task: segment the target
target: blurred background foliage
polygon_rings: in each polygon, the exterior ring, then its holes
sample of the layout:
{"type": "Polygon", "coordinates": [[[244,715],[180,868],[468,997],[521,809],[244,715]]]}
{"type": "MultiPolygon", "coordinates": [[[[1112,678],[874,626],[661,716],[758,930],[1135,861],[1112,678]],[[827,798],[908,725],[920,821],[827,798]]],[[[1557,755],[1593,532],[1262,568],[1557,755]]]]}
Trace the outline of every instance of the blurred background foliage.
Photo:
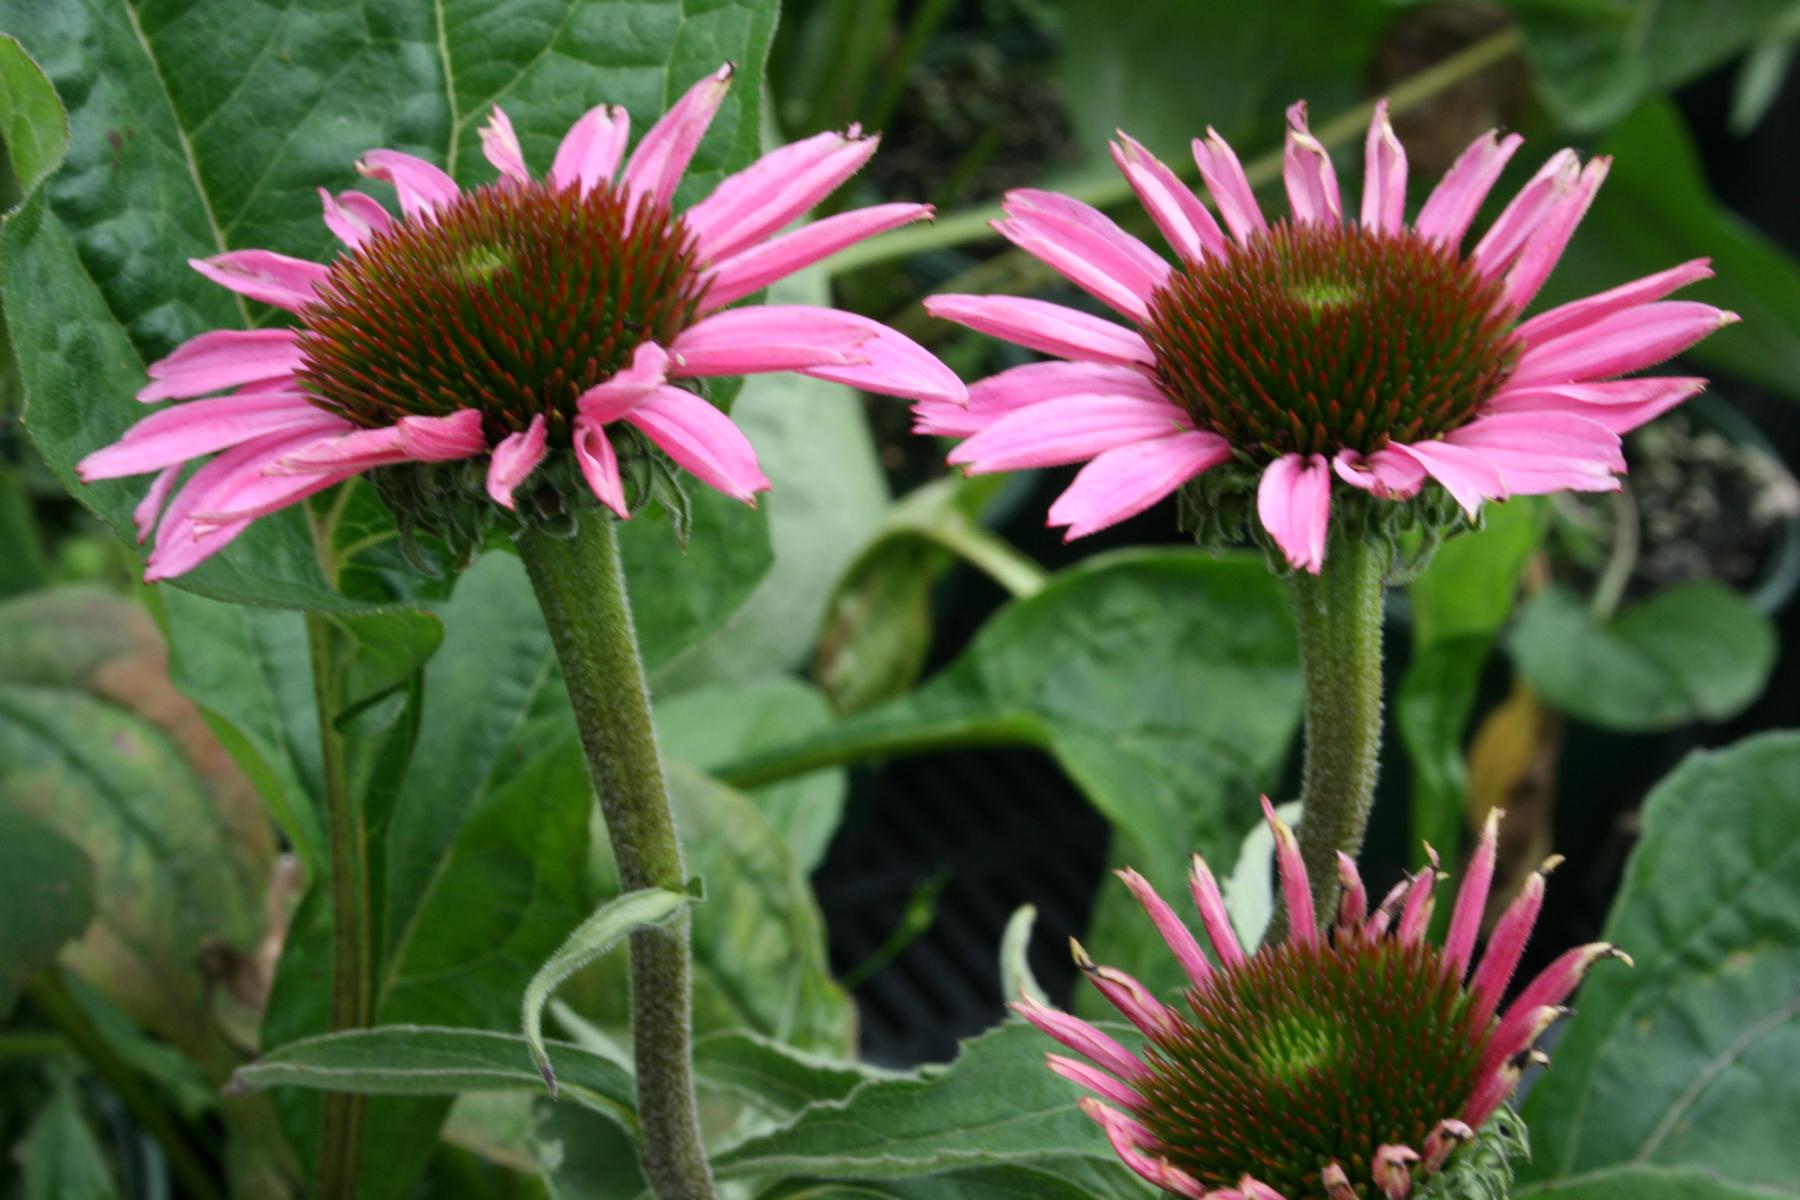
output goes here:
{"type": "MultiPolygon", "coordinates": [[[[407,0],[374,32],[345,4],[267,30],[223,0],[6,0],[0,48],[7,321],[21,358],[0,340],[0,1139],[0,1190],[25,1197],[291,1195],[314,1148],[316,1093],[257,1087],[321,1077],[386,1095],[372,1101],[366,1195],[637,1195],[619,1102],[622,962],[607,958],[566,985],[549,1010],[554,1056],[594,1110],[548,1104],[514,1044],[478,1084],[468,1069],[488,1043],[382,1043],[411,1074],[333,1066],[289,1044],[322,1028],[331,931],[320,896],[319,713],[298,603],[336,609],[329,721],[351,743],[372,852],[380,1021],[512,1032],[524,979],[615,885],[560,684],[516,560],[492,552],[452,587],[405,571],[380,508],[354,487],[327,512],[327,563],[282,557],[279,528],[182,589],[138,585],[139,556],[116,535],[130,489],[70,498],[68,463],[128,416],[136,372],[220,303],[184,279],[195,202],[230,213],[231,244],[322,249],[307,203],[373,134],[467,164],[487,71],[526,81],[506,103],[536,157],[581,105],[624,98],[645,128],[660,93],[628,83],[609,46],[646,37],[670,87],[731,56],[752,67],[698,166],[700,189],[765,145],[857,122],[883,132],[882,152],[828,206],[930,199],[940,219],[858,247],[771,298],[836,304],[894,322],[974,379],[1025,355],[922,316],[930,291],[1015,291],[1089,302],[987,229],[1006,188],[1053,185],[1154,236],[1104,151],[1122,127],[1192,176],[1186,140],[1216,126],[1273,200],[1284,105],[1301,96],[1352,182],[1371,99],[1390,95],[1418,197],[1474,135],[1501,125],[1529,138],[1497,196],[1564,143],[1616,157],[1612,175],[1545,294],[1551,303],[1705,255],[1719,274],[1694,294],[1746,318],[1692,352],[1712,391],[1631,437],[1624,493],[1498,505],[1389,605],[1389,747],[1365,873],[1380,881],[1419,864],[1421,838],[1450,858],[1491,807],[1509,809],[1502,874],[1515,882],[1553,847],[1565,854],[1537,955],[1623,926],[1644,969],[1589,995],[1616,1020],[1580,1024],[1573,1069],[1541,1087],[1532,1113],[1601,1112],[1576,1131],[1546,1135],[1532,1186],[1546,1195],[1800,1195],[1767,1101],[1800,1066],[1791,996],[1800,993],[1800,748],[1772,735],[1694,762],[1643,802],[1689,752],[1800,724],[1800,485],[1799,74],[1794,0],[1531,0],[1478,4],[1353,0],[786,0],[657,0],[673,51],[602,0],[502,0],[437,8],[439,50],[385,62],[376,33],[425,37],[434,14],[407,0]],[[286,53],[344,53],[357,99],[304,162],[264,161],[281,186],[258,192],[205,112],[225,111],[232,137],[315,120],[295,99],[265,99],[251,26],[286,53]],[[1763,1066],[1724,1099],[1688,1090],[1750,1028],[1763,1066]],[[1673,902],[1655,900],[1691,853],[1712,870],[1673,902]],[[1691,1016],[1678,1052],[1631,1040],[1691,1016]],[[54,103],[34,58],[72,113],[64,171],[54,103]],[[573,14],[594,44],[558,41],[573,14]]],[[[1070,547],[1040,525],[1067,472],[962,480],[895,402],[796,377],[750,381],[733,404],[777,489],[758,512],[703,500],[686,557],[654,519],[628,530],[628,565],[689,852],[709,896],[695,911],[701,1072],[725,1170],[753,1195],[821,1195],[781,1176],[859,1178],[862,1196],[1138,1196],[1014,1026],[986,1035],[930,1086],[880,1070],[945,1059],[1002,1017],[1001,979],[1031,976],[1071,1003],[1070,934],[1161,988],[1171,969],[1104,871],[1129,862],[1170,887],[1194,849],[1226,867],[1254,821],[1256,793],[1294,794],[1300,685],[1283,591],[1257,558],[1211,558],[1183,545],[1166,506],[1070,547]],[[807,1104],[855,1092],[894,1141],[809,1150],[807,1104]],[[952,1132],[999,1110],[1019,1119],[1008,1145],[955,1149],[952,1132]],[[1028,903],[1038,924],[1002,964],[1002,929],[1028,903]]]]}

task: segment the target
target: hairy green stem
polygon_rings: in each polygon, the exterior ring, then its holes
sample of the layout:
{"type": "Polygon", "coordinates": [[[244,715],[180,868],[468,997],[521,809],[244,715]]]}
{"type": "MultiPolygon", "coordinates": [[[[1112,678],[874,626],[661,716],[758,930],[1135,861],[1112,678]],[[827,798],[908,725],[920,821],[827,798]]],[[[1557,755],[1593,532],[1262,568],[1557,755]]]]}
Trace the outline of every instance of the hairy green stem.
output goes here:
{"type": "MultiPolygon", "coordinates": [[[[1382,725],[1382,621],[1387,559],[1382,547],[1358,535],[1333,537],[1319,575],[1296,572],[1291,582],[1305,692],[1303,810],[1297,837],[1310,880],[1317,918],[1325,926],[1333,919],[1340,885],[1336,855],[1341,851],[1354,858],[1360,850],[1374,799],[1382,725]]],[[[1272,944],[1286,934],[1286,913],[1278,913],[1268,939],[1272,944]]]]}
{"type": "MultiPolygon", "coordinates": [[[[338,631],[324,614],[307,612],[306,623],[312,665],[322,759],[325,809],[329,853],[333,940],[332,973],[328,1027],[332,1032],[368,1027],[372,1013],[372,971],[366,835],[362,812],[351,789],[344,739],[336,724],[342,705],[338,689],[338,631]]],[[[355,1197],[358,1188],[365,1102],[361,1094],[329,1091],[324,1098],[315,1193],[326,1200],[355,1197]]]]}
{"type": "MultiPolygon", "coordinates": [[[[558,656],[616,860],[623,891],[657,886],[681,892],[686,886],[682,857],[656,743],[648,692],[629,606],[612,518],[597,511],[581,515],[575,536],[563,539],[530,530],[517,541],[558,656]]],[[[630,935],[631,1019],[643,1166],[658,1200],[710,1200],[715,1191],[700,1136],[692,1068],[688,917],[684,914],[663,926],[630,935]]]]}

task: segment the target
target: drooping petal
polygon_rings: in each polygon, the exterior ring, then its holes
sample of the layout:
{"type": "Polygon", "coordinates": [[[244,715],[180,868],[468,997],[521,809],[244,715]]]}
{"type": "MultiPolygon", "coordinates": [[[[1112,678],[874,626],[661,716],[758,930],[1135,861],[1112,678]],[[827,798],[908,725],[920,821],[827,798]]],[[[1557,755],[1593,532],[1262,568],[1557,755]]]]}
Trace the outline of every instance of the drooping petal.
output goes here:
{"type": "Polygon", "coordinates": [[[1415,459],[1385,448],[1367,456],[1347,448],[1334,455],[1333,468],[1339,479],[1383,499],[1400,500],[1410,498],[1418,493],[1427,477],[1424,467],[1415,459]]]}
{"type": "Polygon", "coordinates": [[[356,170],[367,177],[391,183],[396,189],[401,210],[406,219],[417,222],[431,220],[437,210],[454,202],[460,193],[453,179],[438,167],[415,156],[387,149],[366,151],[356,162],[356,170]]]}
{"type": "Polygon", "coordinates": [[[1153,366],[1156,358],[1143,338],[1134,331],[1074,309],[1041,300],[1014,297],[943,294],[925,298],[924,306],[929,314],[1041,352],[1074,361],[1153,366]]]}
{"type": "Polygon", "coordinates": [[[1317,223],[1335,225],[1341,223],[1341,198],[1329,153],[1311,132],[1307,123],[1307,107],[1304,101],[1297,101],[1287,109],[1287,130],[1283,166],[1283,178],[1294,220],[1298,224],[1317,223]]]}
{"type": "Polygon", "coordinates": [[[462,409],[444,416],[403,416],[396,424],[398,448],[412,461],[427,462],[453,461],[485,453],[488,449],[481,411],[474,409],[462,409]]]}
{"type": "Polygon", "coordinates": [[[1480,452],[1438,440],[1405,445],[1395,442],[1386,449],[1398,455],[1412,458],[1434,479],[1442,485],[1473,519],[1485,499],[1503,499],[1509,494],[1504,480],[1499,471],[1480,452]]]}
{"type": "Polygon", "coordinates": [[[187,398],[288,374],[302,367],[303,360],[294,331],[285,329],[258,330],[216,330],[196,336],[147,368],[151,382],[136,394],[139,402],[150,403],[172,398],[187,398]]]}
{"type": "Polygon", "coordinates": [[[1595,383],[1539,384],[1505,388],[1484,406],[1491,414],[1553,412],[1571,412],[1593,421],[1620,435],[1630,431],[1699,393],[1706,387],[1706,379],[1693,377],[1644,377],[1595,383]]]}
{"type": "Polygon", "coordinates": [[[1533,345],[1522,355],[1506,387],[1511,392],[1531,385],[1595,381],[1636,371],[1678,354],[1709,334],[1741,319],[1735,314],[1700,303],[1684,301],[1657,301],[1612,313],[1585,327],[1533,345]]]}
{"type": "Polygon", "coordinates": [[[515,508],[513,495],[517,487],[541,464],[547,453],[547,424],[544,414],[540,413],[533,417],[526,430],[509,434],[492,451],[485,483],[487,493],[494,502],[508,509],[515,508]]]}
{"type": "Polygon", "coordinates": [[[1514,334],[1529,347],[1592,325],[1603,317],[1662,298],[1691,283],[1713,277],[1709,259],[1700,258],[1593,295],[1548,310],[1520,324],[1514,334]]]}
{"type": "Polygon", "coordinates": [[[668,375],[669,355],[654,342],[643,342],[636,347],[630,364],[599,384],[585,390],[577,399],[577,406],[583,418],[598,425],[603,425],[621,418],[640,402],[666,383],[668,375]]]}
{"type": "Polygon", "coordinates": [[[179,479],[183,465],[178,463],[167,467],[158,474],[145,494],[133,511],[133,519],[137,540],[140,544],[147,540],[155,529],[165,501],[179,479]]]}
{"type": "Polygon", "coordinates": [[[335,196],[321,187],[318,191],[324,210],[323,220],[329,230],[353,250],[359,250],[371,238],[389,229],[394,220],[378,200],[359,192],[347,191],[335,196]]]}
{"type": "Polygon", "coordinates": [[[1121,131],[1117,142],[1110,145],[1112,157],[1146,210],[1178,256],[1191,262],[1200,262],[1207,254],[1222,255],[1226,252],[1225,235],[1208,209],[1193,192],[1169,167],[1147,151],[1142,145],[1121,131]]]}
{"type": "Polygon", "coordinates": [[[1180,1026],[1180,1021],[1172,1010],[1155,997],[1143,984],[1125,972],[1096,964],[1077,940],[1071,938],[1072,955],[1078,968],[1105,998],[1142,1032],[1149,1037],[1171,1036],[1180,1026]]]}
{"type": "Polygon", "coordinates": [[[1570,412],[1512,413],[1487,414],[1446,436],[1444,443],[1474,450],[1501,474],[1510,495],[1544,494],[1560,490],[1609,491],[1618,489],[1617,474],[1627,469],[1619,436],[1602,424],[1570,412]]]}
{"type": "Polygon", "coordinates": [[[192,401],[158,411],[127,430],[120,440],[86,456],[76,466],[77,475],[85,482],[153,472],[254,439],[317,423],[324,412],[300,393],[255,393],[192,401]]]}
{"type": "Polygon", "coordinates": [[[753,447],[735,423],[717,407],[690,392],[674,387],[661,387],[635,406],[622,418],[640,430],[679,465],[707,485],[744,503],[753,503],[755,493],[768,490],[771,485],[761,470],[753,447]]]}
{"type": "Polygon", "coordinates": [[[735,67],[730,62],[695,84],[652,126],[632,154],[622,177],[623,187],[630,196],[658,208],[668,206],[700,142],[709,127],[732,83],[735,67]]]}
{"type": "Polygon", "coordinates": [[[1297,946],[1310,946],[1318,943],[1319,935],[1308,875],[1293,831],[1276,813],[1266,794],[1260,799],[1265,819],[1274,837],[1278,875],[1284,904],[1289,917],[1290,939],[1297,946]]]}
{"type": "Polygon", "coordinates": [[[1101,1125],[1117,1155],[1124,1164],[1154,1186],[1194,1200],[1207,1200],[1212,1194],[1196,1179],[1168,1163],[1166,1159],[1151,1157],[1140,1148],[1152,1144],[1152,1137],[1138,1122],[1096,1100],[1085,1097],[1080,1106],[1087,1115],[1101,1125]]]}
{"type": "Polygon", "coordinates": [[[1567,193],[1558,197],[1507,274],[1505,284],[1506,300],[1518,310],[1523,310],[1535,296],[1558,262],[1577,228],[1589,209],[1610,168],[1611,158],[1601,157],[1590,161],[1582,171],[1579,179],[1567,193]]]}
{"type": "Polygon", "coordinates": [[[1099,395],[1075,395],[1035,404],[1006,415],[953,450],[947,461],[969,467],[974,474],[1054,466],[1087,460],[1120,446],[1166,438],[1191,426],[1185,411],[1166,401],[1099,395]]]}
{"type": "Polygon", "coordinates": [[[994,223],[994,228],[1017,246],[1051,266],[1075,284],[1134,321],[1142,323],[1149,316],[1151,298],[1167,281],[1171,270],[1165,261],[1093,207],[1052,193],[1021,188],[1007,194],[1002,207],[1008,219],[994,223]]]}
{"type": "Polygon", "coordinates": [[[560,191],[579,186],[582,196],[613,178],[629,140],[629,112],[620,105],[600,104],[591,109],[573,124],[560,143],[548,176],[552,185],[560,191]]]}
{"type": "Polygon", "coordinates": [[[795,231],[750,247],[718,263],[713,269],[700,311],[710,313],[865,239],[912,222],[933,216],[932,205],[895,203],[854,210],[805,225],[795,231]]]}
{"type": "Polygon", "coordinates": [[[1232,458],[1232,449],[1225,439],[1211,432],[1187,431],[1168,437],[1121,446],[1101,454],[1084,467],[1048,511],[1048,525],[1066,526],[1065,541],[1087,536],[1146,510],[1192,478],[1232,458]]]}
{"type": "Polygon", "coordinates": [[[917,342],[880,322],[853,313],[809,306],[789,306],[788,311],[806,314],[861,330],[867,339],[859,343],[849,361],[797,368],[803,375],[876,393],[928,402],[965,406],[968,402],[967,388],[956,374],[917,342]]]}
{"type": "Polygon", "coordinates": [[[573,424],[572,445],[578,466],[586,482],[597,498],[623,520],[630,517],[616,454],[601,424],[579,415],[573,424]]]}
{"type": "Polygon", "coordinates": [[[1152,923],[1194,985],[1202,988],[1211,981],[1212,969],[1193,934],[1172,908],[1139,872],[1128,868],[1114,872],[1127,886],[1138,903],[1144,908],[1152,923]]]}
{"type": "Polygon", "coordinates": [[[1330,467],[1323,455],[1287,454],[1266,466],[1257,491],[1258,517],[1291,566],[1317,575],[1324,561],[1329,519],[1329,495],[1330,467]]]}
{"type": "Polygon", "coordinates": [[[1445,940],[1443,953],[1446,968],[1460,980],[1465,977],[1485,910],[1495,868],[1500,809],[1490,809],[1474,855],[1470,859],[1457,895],[1445,940]]]}
{"type": "Polygon", "coordinates": [[[747,374],[866,362],[859,348],[872,337],[863,326],[819,309],[800,309],[795,306],[762,306],[713,313],[681,332],[669,348],[670,377],[678,378],[747,374]]]}
{"type": "Polygon", "coordinates": [[[1387,98],[1377,101],[1365,144],[1365,173],[1360,222],[1363,228],[1383,233],[1398,233],[1403,227],[1408,164],[1404,149],[1395,135],[1390,118],[1387,98]]]}
{"type": "Polygon", "coordinates": [[[1093,1092],[1100,1097],[1118,1104],[1131,1105],[1138,1101],[1137,1094],[1130,1088],[1112,1076],[1085,1062],[1065,1056],[1052,1053],[1046,1055],[1046,1062],[1052,1072],[1093,1092]]]}
{"type": "Polygon", "coordinates": [[[1551,156],[1513,198],[1479,241],[1469,258],[1487,276],[1500,275],[1514,262],[1558,197],[1569,192],[1579,179],[1579,160],[1572,150],[1564,149],[1551,156]]]}
{"type": "Polygon", "coordinates": [[[352,427],[346,422],[344,428],[298,447],[269,466],[269,473],[312,476],[335,471],[355,472],[408,461],[408,454],[401,444],[397,426],[363,429],[352,427]]]}
{"type": "Polygon", "coordinates": [[[1060,1012],[1027,997],[1013,1003],[1011,1008],[1028,1022],[1048,1036],[1127,1082],[1139,1081],[1148,1077],[1150,1072],[1143,1062],[1109,1035],[1070,1014],[1060,1012]]]}
{"type": "Polygon", "coordinates": [[[1501,140],[1491,130],[1474,141],[1454,163],[1420,209],[1413,228],[1420,237],[1455,247],[1460,245],[1483,202],[1511,157],[1524,142],[1519,134],[1510,134],[1501,140]]]}
{"type": "Polygon", "coordinates": [[[485,158],[503,175],[521,183],[531,183],[531,177],[523,157],[523,153],[511,121],[497,104],[492,110],[488,120],[478,130],[485,158]]]}
{"type": "Polygon", "coordinates": [[[1189,880],[1191,894],[1221,965],[1228,970],[1239,968],[1245,963],[1246,957],[1232,924],[1215,877],[1201,856],[1196,854],[1191,857],[1189,880]]]}
{"type": "Polygon", "coordinates": [[[697,239],[702,259],[714,262],[730,257],[790,223],[847,181],[875,152],[880,138],[865,136],[854,126],[846,133],[827,132],[771,151],[745,169],[723,180],[711,195],[685,212],[684,221],[697,239]]]}
{"type": "Polygon", "coordinates": [[[271,251],[253,249],[229,252],[206,259],[189,259],[189,265],[209,279],[239,294],[293,312],[298,312],[316,301],[315,287],[328,278],[330,269],[320,264],[279,254],[271,251]]]}
{"type": "Polygon", "coordinates": [[[1205,139],[1194,139],[1192,147],[1197,165],[1226,226],[1241,244],[1247,244],[1267,227],[1241,163],[1227,142],[1209,126],[1205,139]]]}

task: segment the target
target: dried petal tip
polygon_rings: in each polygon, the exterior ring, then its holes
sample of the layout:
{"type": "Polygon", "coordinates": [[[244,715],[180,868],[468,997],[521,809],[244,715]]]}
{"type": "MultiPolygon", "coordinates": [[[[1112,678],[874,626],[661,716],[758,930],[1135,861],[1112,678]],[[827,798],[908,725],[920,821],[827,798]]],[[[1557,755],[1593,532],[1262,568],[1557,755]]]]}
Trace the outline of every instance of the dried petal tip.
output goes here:
{"type": "Polygon", "coordinates": [[[1356,1193],[1341,1165],[1334,1161],[1326,1166],[1321,1173],[1321,1182],[1326,1191],[1327,1200],[1357,1200],[1356,1193]]]}
{"type": "Polygon", "coordinates": [[[1423,1162],[1426,1173],[1434,1173],[1442,1167],[1450,1155],[1458,1146],[1472,1141],[1475,1135],[1474,1130],[1463,1121],[1452,1118],[1446,1118],[1440,1122],[1426,1140],[1423,1162]]]}
{"type": "Polygon", "coordinates": [[[1412,1183],[1409,1164],[1420,1162],[1420,1155],[1409,1147],[1402,1145],[1386,1144],[1377,1150],[1371,1172],[1375,1184],[1389,1200],[1404,1200],[1410,1194],[1412,1183]]]}

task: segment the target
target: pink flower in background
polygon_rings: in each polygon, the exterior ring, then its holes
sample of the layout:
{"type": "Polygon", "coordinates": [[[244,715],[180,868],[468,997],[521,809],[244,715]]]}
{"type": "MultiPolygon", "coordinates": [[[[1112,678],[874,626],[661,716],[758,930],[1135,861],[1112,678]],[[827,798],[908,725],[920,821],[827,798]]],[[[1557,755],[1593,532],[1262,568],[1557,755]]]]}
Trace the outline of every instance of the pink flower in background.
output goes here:
{"type": "Polygon", "coordinates": [[[486,458],[485,494],[506,509],[551,454],[569,454],[591,492],[622,518],[629,513],[615,440],[628,427],[702,482],[743,501],[770,487],[745,436],[720,409],[679,383],[708,377],[789,371],[928,403],[962,405],[967,393],[956,376],[912,341],[869,319],[823,307],[726,306],[855,242],[931,214],[928,204],[887,204],[847,212],[772,237],[856,173],[878,143],[858,130],[823,134],[774,150],[679,215],[670,208],[676,188],[732,81],[729,65],[695,85],[643,138],[619,173],[629,135],[626,110],[602,104],[577,121],[562,141],[546,178],[533,179],[509,120],[497,107],[480,137],[499,181],[467,192],[433,164],[389,149],[366,152],[356,168],[396,189],[400,218],[363,193],[321,194],[325,222],[348,249],[327,265],[262,250],[232,251],[191,265],[223,287],[295,314],[295,327],[205,332],[150,366],[141,402],[186,401],[151,415],[78,464],[84,481],[158,473],[136,514],[140,540],[156,536],[145,578],[179,576],[221,549],[257,518],[375,467],[486,458]],[[186,462],[216,454],[179,484],[186,462]]]}
{"type": "Polygon", "coordinates": [[[1281,892],[1294,930],[1288,941],[1247,954],[1240,945],[1212,874],[1196,855],[1190,885],[1214,954],[1209,958],[1187,925],[1137,872],[1120,872],[1191,982],[1178,1007],[1166,1004],[1128,974],[1095,964],[1076,946],[1077,965],[1144,1038],[1135,1051],[1093,1025],[1028,999],[1014,1006],[1027,1021],[1081,1057],[1048,1055],[1049,1068],[1094,1093],[1081,1102],[1128,1167],[1168,1192],[1201,1200],[1346,1200],[1378,1194],[1401,1200],[1418,1181],[1458,1166],[1453,1154],[1501,1110],[1526,1065],[1541,1058],[1533,1043],[1567,1011],[1562,1005],[1595,961],[1627,957],[1608,943],[1583,946],[1561,955],[1502,1009],[1501,1004],[1544,900],[1544,873],[1535,873],[1501,916],[1478,963],[1473,952],[1495,869],[1498,814],[1491,815],[1456,899],[1442,948],[1426,940],[1438,881],[1436,862],[1395,887],[1373,911],[1353,860],[1339,854],[1343,894],[1331,929],[1319,932],[1305,868],[1293,834],[1263,801],[1275,838],[1281,892]]]}
{"type": "Polygon", "coordinates": [[[1333,487],[1348,486],[1385,500],[1407,500],[1435,480],[1473,517],[1484,500],[1564,490],[1614,490],[1624,466],[1619,436],[1701,390],[1704,380],[1678,377],[1618,378],[1671,357],[1737,317],[1707,305],[1663,298],[1711,272],[1700,259],[1520,321],[1589,207],[1610,162],[1558,151],[1520,191],[1470,251],[1462,247],[1478,209],[1523,139],[1489,133],[1467,148],[1408,225],[1403,218],[1408,164],[1381,102],[1368,132],[1361,212],[1346,216],[1329,154],[1307,128],[1304,104],[1291,107],[1283,173],[1292,216],[1270,223],[1231,148],[1212,130],[1192,147],[1221,221],[1163,164],[1123,133],[1112,156],[1176,255],[1173,265],[1095,209],[1057,193],[1021,189],[1007,196],[999,232],[1117,312],[1124,324],[1044,301],[1001,296],[941,295],[925,300],[929,313],[1066,361],[1008,369],[971,387],[966,407],[928,400],[917,405],[918,432],[968,438],[949,457],[975,473],[1087,463],[1049,512],[1050,523],[1079,538],[1139,513],[1203,472],[1233,462],[1256,472],[1259,521],[1293,567],[1317,573],[1325,555],[1333,487]]]}

